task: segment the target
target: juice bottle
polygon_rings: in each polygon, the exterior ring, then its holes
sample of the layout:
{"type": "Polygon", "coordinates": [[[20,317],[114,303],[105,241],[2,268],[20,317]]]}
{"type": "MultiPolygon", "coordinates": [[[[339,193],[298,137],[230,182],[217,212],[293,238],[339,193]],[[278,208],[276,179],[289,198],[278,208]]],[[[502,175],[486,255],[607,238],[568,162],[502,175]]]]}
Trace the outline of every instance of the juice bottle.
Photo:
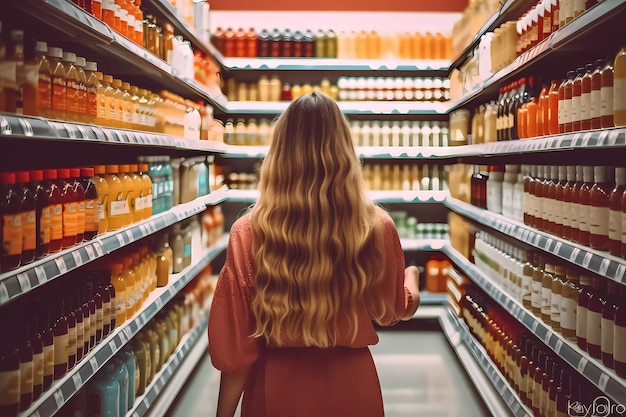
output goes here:
{"type": "Polygon", "coordinates": [[[122,193],[123,193],[122,198],[125,202],[126,211],[123,216],[123,226],[126,226],[132,224],[134,215],[134,208],[132,204],[134,201],[135,192],[133,180],[129,174],[130,168],[129,164],[120,164],[119,167],[119,177],[122,183],[123,190],[122,193]]]}
{"type": "Polygon", "coordinates": [[[539,99],[537,113],[537,136],[545,136],[549,135],[549,126],[548,128],[549,120],[549,86],[544,84],[539,94],[539,99]]]}
{"type": "Polygon", "coordinates": [[[123,101],[124,91],[122,87],[122,81],[119,79],[113,79],[113,84],[112,84],[114,91],[112,97],[111,105],[110,110],[113,123],[113,127],[120,128],[125,128],[124,114],[124,110],[123,101]]]}
{"type": "Polygon", "coordinates": [[[8,71],[6,71],[7,79],[13,81],[4,87],[5,95],[5,110],[6,112],[23,114],[23,104],[20,86],[20,80],[16,77],[22,70],[24,63],[24,34],[23,30],[11,30],[9,33],[9,40],[6,51],[6,57],[5,62],[15,65],[8,71]]]}
{"type": "MultiPolygon", "coordinates": [[[[22,59],[21,64],[17,66],[16,73],[18,88],[18,97],[21,98],[21,107],[18,107],[17,112],[26,115],[38,115],[39,111],[39,93],[38,89],[39,77],[39,60],[33,55],[29,54],[22,59]]],[[[20,105],[18,100],[18,105],[20,105]]]]}
{"type": "Polygon", "coordinates": [[[115,302],[112,308],[115,318],[115,327],[119,327],[126,321],[127,317],[128,290],[128,288],[123,271],[123,264],[120,259],[114,259],[110,265],[111,275],[111,283],[115,290],[115,302]]]}
{"type": "Polygon", "coordinates": [[[138,108],[139,110],[140,103],[139,88],[136,86],[130,86],[129,92],[130,94],[130,103],[127,108],[127,112],[129,116],[129,128],[136,130],[142,130],[143,128],[140,122],[138,108]]]}
{"type": "Polygon", "coordinates": [[[114,99],[114,94],[116,93],[116,89],[113,84],[113,77],[109,75],[103,75],[103,87],[102,96],[104,103],[104,114],[105,126],[110,127],[117,127],[116,118],[116,107],[114,99]]]}
{"type": "Polygon", "coordinates": [[[618,308],[619,298],[619,290],[620,284],[611,280],[607,280],[606,285],[606,302],[601,311],[601,357],[603,364],[609,368],[614,368],[614,343],[615,321],[615,315],[618,308]]]}
{"type": "Polygon", "coordinates": [[[52,71],[52,90],[51,105],[52,111],[51,117],[60,120],[66,120],[67,96],[67,89],[66,70],[62,63],[63,51],[61,48],[51,47],[47,49],[52,71]]]}
{"type": "Polygon", "coordinates": [[[142,219],[149,219],[152,215],[152,181],[148,173],[148,163],[140,163],[138,167],[142,183],[141,189],[142,189],[141,197],[143,200],[142,207],[143,205],[142,219]]]}
{"type": "Polygon", "coordinates": [[[587,351],[592,358],[601,359],[601,324],[602,320],[601,313],[607,301],[606,288],[606,278],[597,276],[594,276],[592,280],[592,292],[588,302],[587,321],[587,351]]]}
{"type": "Polygon", "coordinates": [[[127,297],[126,308],[126,314],[128,320],[138,311],[139,305],[138,303],[140,298],[138,294],[138,289],[135,275],[132,269],[132,258],[128,252],[122,256],[121,260],[123,269],[122,272],[127,288],[126,293],[127,297]]]}
{"type": "Polygon", "coordinates": [[[559,84],[558,80],[552,80],[550,88],[548,95],[548,121],[547,125],[548,129],[547,134],[553,135],[559,133],[559,117],[558,113],[559,97],[559,84]]]}
{"type": "Polygon", "coordinates": [[[43,172],[44,186],[50,205],[50,239],[49,252],[52,253],[57,252],[62,249],[63,233],[63,198],[58,183],[58,173],[56,169],[45,169],[43,172]]]}
{"type": "Polygon", "coordinates": [[[143,37],[144,39],[143,30],[143,23],[144,17],[143,12],[140,7],[141,5],[141,0],[134,0],[134,7],[133,12],[135,16],[134,40],[138,45],[143,46],[143,37]]]}
{"type": "Polygon", "coordinates": [[[86,61],[84,57],[76,57],[76,68],[78,75],[77,97],[78,109],[78,116],[77,120],[86,124],[89,120],[88,115],[88,93],[86,67],[86,61]]]}
{"type": "MultiPolygon", "coordinates": [[[[573,71],[569,71],[567,74],[567,81],[564,86],[563,107],[563,132],[566,133],[572,132],[572,107],[573,89],[574,81],[576,73],[573,71]]],[[[559,107],[559,115],[561,112],[561,107],[559,107]]]]}
{"type": "Polygon", "coordinates": [[[67,85],[66,92],[66,120],[75,121],[79,121],[79,103],[78,105],[80,87],[79,86],[78,72],[74,64],[76,63],[76,54],[71,52],[63,52],[63,57],[62,62],[65,68],[67,85]]]}
{"type": "Polygon", "coordinates": [[[5,272],[14,269],[20,266],[22,250],[22,225],[21,202],[21,195],[16,185],[16,174],[13,172],[0,173],[0,212],[2,223],[2,248],[0,264],[0,271],[5,272]]]}
{"type": "Polygon", "coordinates": [[[123,82],[121,88],[123,93],[120,100],[121,110],[122,124],[124,128],[129,129],[133,129],[132,118],[132,112],[131,114],[132,106],[132,95],[130,92],[130,83],[126,82],[123,82]]]}
{"type": "Polygon", "coordinates": [[[77,229],[77,203],[76,193],[73,187],[74,183],[70,176],[70,169],[64,168],[58,170],[58,181],[57,183],[60,189],[63,203],[63,236],[62,247],[63,249],[71,247],[76,243],[77,229]]]}
{"type": "Polygon", "coordinates": [[[614,126],[626,126],[626,46],[620,49],[614,60],[614,87],[613,104],[614,126]]]}
{"type": "Polygon", "coordinates": [[[613,60],[607,57],[605,66],[601,71],[601,100],[600,104],[601,110],[601,128],[609,128],[614,126],[613,106],[614,100],[614,73],[613,60]]]}
{"type": "Polygon", "coordinates": [[[119,171],[119,165],[106,165],[104,177],[108,186],[109,207],[108,214],[108,224],[107,231],[112,231],[120,229],[125,223],[126,218],[125,217],[128,211],[127,202],[124,196],[124,187],[120,178],[118,175],[119,171]]]}
{"type": "Polygon", "coordinates": [[[621,239],[623,231],[622,218],[622,200],[626,190],[626,168],[622,167],[615,167],[615,186],[610,194],[609,201],[609,252],[615,256],[621,256],[621,239]]]}
{"type": "Polygon", "coordinates": [[[139,170],[138,164],[129,164],[129,175],[132,180],[134,192],[132,198],[130,205],[132,209],[132,213],[133,217],[132,222],[135,223],[143,220],[145,205],[144,207],[143,192],[143,182],[141,177],[138,172],[139,170]]]}
{"type": "Polygon", "coordinates": [[[88,167],[84,168],[80,168],[80,182],[84,189],[85,214],[84,229],[84,240],[92,240],[98,234],[99,226],[99,215],[97,207],[97,204],[99,196],[96,184],[93,178],[95,174],[94,168],[88,167]]]}
{"type": "Polygon", "coordinates": [[[70,176],[73,183],[73,186],[76,197],[76,242],[77,244],[82,242],[84,238],[85,226],[85,190],[80,180],[81,176],[80,168],[72,168],[70,171],[70,176]]]}
{"type": "Polygon", "coordinates": [[[108,126],[108,110],[107,97],[105,93],[107,90],[112,88],[109,82],[112,82],[112,77],[104,75],[100,72],[96,72],[96,75],[99,79],[99,84],[97,90],[97,116],[96,123],[101,126],[108,126]]]}
{"type": "Polygon", "coordinates": [[[39,65],[38,72],[38,115],[45,118],[50,118],[52,114],[52,77],[53,75],[50,63],[46,56],[48,52],[47,42],[38,41],[35,48],[36,58],[39,65]]]}
{"type": "Polygon", "coordinates": [[[613,167],[594,166],[594,183],[590,191],[590,208],[589,217],[590,239],[589,243],[592,248],[605,251],[609,251],[609,222],[610,212],[609,205],[611,192],[614,187],[612,179],[611,180],[613,167]]]}
{"type": "Polygon", "coordinates": [[[43,183],[44,175],[42,170],[32,170],[29,172],[30,178],[30,187],[35,199],[36,215],[36,234],[37,238],[35,258],[38,259],[44,257],[49,253],[50,239],[50,217],[51,205],[43,183]]]}
{"type": "Polygon", "coordinates": [[[252,26],[245,34],[245,56],[254,58],[257,57],[257,46],[258,36],[254,28],[252,26]]]}
{"type": "Polygon", "coordinates": [[[604,61],[600,59],[595,62],[595,67],[592,73],[591,78],[591,129],[601,129],[601,90],[602,86],[601,71],[604,66],[604,61]]]}
{"type": "Polygon", "coordinates": [[[92,178],[95,184],[97,197],[96,202],[96,214],[97,218],[96,220],[98,227],[97,234],[104,234],[108,229],[108,223],[109,195],[108,184],[105,178],[105,165],[97,165],[93,167],[94,173],[92,178]]]}
{"type": "Polygon", "coordinates": [[[92,123],[99,124],[98,111],[98,90],[100,86],[100,82],[102,78],[102,74],[97,72],[97,64],[91,61],[87,61],[85,66],[87,79],[86,84],[86,91],[87,97],[86,106],[86,117],[85,119],[87,123],[92,123]]]}
{"type": "Polygon", "coordinates": [[[92,10],[91,12],[94,17],[98,19],[103,20],[103,1],[105,0],[92,0],[92,10]]]}
{"type": "Polygon", "coordinates": [[[123,35],[122,31],[121,10],[121,4],[120,0],[114,0],[114,25],[111,27],[117,32],[123,35]]]}
{"type": "Polygon", "coordinates": [[[587,64],[585,67],[585,72],[582,78],[581,87],[581,97],[580,114],[581,130],[587,130],[591,129],[591,117],[592,109],[591,105],[592,101],[591,95],[592,85],[591,87],[592,80],[592,76],[594,69],[593,64],[587,64]]]}
{"type": "Polygon", "coordinates": [[[28,185],[30,181],[29,171],[16,171],[16,188],[20,197],[21,215],[22,240],[21,265],[34,261],[37,243],[36,226],[36,204],[34,194],[28,185]]]}

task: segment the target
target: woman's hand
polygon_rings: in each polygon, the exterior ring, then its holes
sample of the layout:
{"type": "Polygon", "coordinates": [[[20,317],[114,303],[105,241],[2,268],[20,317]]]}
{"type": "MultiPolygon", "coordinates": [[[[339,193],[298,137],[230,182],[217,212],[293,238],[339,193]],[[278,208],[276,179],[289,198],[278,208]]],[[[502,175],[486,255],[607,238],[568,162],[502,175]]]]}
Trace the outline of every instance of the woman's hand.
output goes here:
{"type": "Polygon", "coordinates": [[[410,266],[405,269],[404,287],[405,286],[411,295],[412,299],[411,305],[407,306],[406,316],[402,320],[409,320],[412,318],[420,304],[419,279],[420,274],[419,269],[415,266],[410,266]]]}

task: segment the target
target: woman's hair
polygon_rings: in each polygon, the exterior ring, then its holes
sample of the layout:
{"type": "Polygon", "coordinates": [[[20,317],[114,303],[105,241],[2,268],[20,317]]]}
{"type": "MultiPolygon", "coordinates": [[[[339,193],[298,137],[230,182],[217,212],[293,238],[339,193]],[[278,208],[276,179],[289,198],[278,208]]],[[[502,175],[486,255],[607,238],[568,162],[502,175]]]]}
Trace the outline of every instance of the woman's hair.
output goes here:
{"type": "Polygon", "coordinates": [[[253,259],[256,267],[256,295],[251,306],[257,324],[254,337],[264,337],[269,345],[280,345],[287,340],[298,340],[308,346],[325,347],[334,346],[338,332],[337,319],[341,314],[346,315],[354,338],[357,331],[357,306],[364,300],[373,319],[380,319],[385,313],[385,305],[373,294],[382,277],[382,253],[377,240],[382,238],[382,230],[378,225],[375,205],[365,196],[361,165],[355,151],[347,121],[334,101],[319,91],[296,98],[277,120],[270,148],[259,170],[259,200],[251,210],[253,259]]]}

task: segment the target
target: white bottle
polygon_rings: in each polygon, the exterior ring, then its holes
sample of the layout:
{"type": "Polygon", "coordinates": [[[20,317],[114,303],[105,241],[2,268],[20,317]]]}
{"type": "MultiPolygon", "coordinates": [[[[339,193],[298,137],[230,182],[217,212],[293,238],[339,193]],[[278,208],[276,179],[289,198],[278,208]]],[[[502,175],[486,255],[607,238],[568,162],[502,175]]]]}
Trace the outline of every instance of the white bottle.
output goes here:
{"type": "Polygon", "coordinates": [[[513,188],[513,219],[523,223],[524,205],[524,174],[520,172],[517,174],[517,178],[513,188]]]}
{"type": "Polygon", "coordinates": [[[487,181],[487,210],[498,214],[502,214],[502,185],[504,177],[504,172],[500,171],[493,170],[489,172],[489,177],[487,181]]]}
{"type": "Polygon", "coordinates": [[[398,147],[403,145],[401,138],[401,131],[400,124],[398,121],[394,121],[391,127],[391,136],[390,145],[394,147],[398,147]]]}
{"type": "Polygon", "coordinates": [[[514,208],[513,204],[514,196],[514,187],[518,177],[519,169],[519,165],[511,165],[507,164],[505,167],[505,172],[503,177],[502,190],[502,214],[509,218],[514,218],[514,208]]]}
{"type": "Polygon", "coordinates": [[[400,146],[411,146],[411,127],[408,121],[403,121],[402,124],[400,136],[400,146]]]}
{"type": "Polygon", "coordinates": [[[421,141],[420,137],[421,135],[421,131],[419,122],[415,121],[414,121],[411,126],[411,137],[409,146],[415,146],[413,147],[421,146],[421,141]]]}
{"type": "Polygon", "coordinates": [[[386,120],[382,122],[380,137],[381,135],[381,146],[387,147],[391,146],[391,129],[389,121],[386,120]]]}
{"type": "Polygon", "coordinates": [[[420,146],[428,147],[433,146],[432,139],[432,131],[429,123],[428,122],[424,122],[420,130],[421,130],[421,141],[420,146]]]}

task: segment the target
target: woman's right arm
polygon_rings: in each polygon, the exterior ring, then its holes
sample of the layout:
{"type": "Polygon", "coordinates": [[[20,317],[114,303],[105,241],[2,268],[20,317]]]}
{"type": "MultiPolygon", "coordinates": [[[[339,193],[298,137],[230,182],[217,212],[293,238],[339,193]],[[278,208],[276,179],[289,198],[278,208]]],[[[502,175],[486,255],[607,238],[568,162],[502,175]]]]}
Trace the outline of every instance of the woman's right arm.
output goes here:
{"type": "Polygon", "coordinates": [[[419,269],[415,266],[410,266],[405,269],[404,285],[406,297],[405,300],[405,315],[400,319],[407,321],[411,319],[419,306],[420,302],[419,279],[419,269]]]}

